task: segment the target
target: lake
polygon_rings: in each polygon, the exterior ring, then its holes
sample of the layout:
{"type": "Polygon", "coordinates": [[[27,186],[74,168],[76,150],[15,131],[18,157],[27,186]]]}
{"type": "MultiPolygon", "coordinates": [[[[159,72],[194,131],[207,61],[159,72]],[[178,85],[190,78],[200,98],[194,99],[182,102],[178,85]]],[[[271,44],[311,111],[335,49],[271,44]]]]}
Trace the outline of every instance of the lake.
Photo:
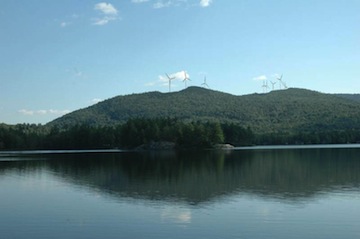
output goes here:
{"type": "Polygon", "coordinates": [[[360,238],[360,145],[332,146],[317,147],[273,147],[241,148],[229,151],[137,152],[115,151],[93,152],[23,152],[19,154],[12,152],[0,153],[0,238],[177,238],[223,238],[356,238],[360,238]]]}

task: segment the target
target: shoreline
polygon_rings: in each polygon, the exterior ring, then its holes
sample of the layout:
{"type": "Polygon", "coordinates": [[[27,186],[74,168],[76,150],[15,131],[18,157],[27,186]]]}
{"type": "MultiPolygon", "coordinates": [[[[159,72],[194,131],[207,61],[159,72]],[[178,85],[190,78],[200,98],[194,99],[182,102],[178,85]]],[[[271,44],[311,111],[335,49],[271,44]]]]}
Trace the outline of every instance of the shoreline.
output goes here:
{"type": "MultiPolygon", "coordinates": [[[[0,157],[13,156],[24,155],[28,155],[65,154],[71,154],[94,153],[111,153],[134,152],[139,152],[166,151],[176,151],[187,150],[187,148],[151,148],[147,149],[143,148],[140,149],[136,148],[134,149],[89,149],[51,150],[12,150],[0,151],[0,157]]],[[[213,145],[215,146],[212,148],[188,148],[194,150],[275,150],[298,149],[332,149],[330,148],[339,149],[345,149],[360,148],[360,144],[322,144],[300,145],[264,145],[244,146],[239,147],[226,144],[213,145]]]]}

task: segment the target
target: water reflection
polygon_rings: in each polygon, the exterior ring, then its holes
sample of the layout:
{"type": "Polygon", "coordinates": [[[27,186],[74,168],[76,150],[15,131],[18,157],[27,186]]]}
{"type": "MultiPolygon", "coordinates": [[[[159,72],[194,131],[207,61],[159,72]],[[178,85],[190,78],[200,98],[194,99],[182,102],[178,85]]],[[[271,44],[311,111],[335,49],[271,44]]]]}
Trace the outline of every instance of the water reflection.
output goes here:
{"type": "MultiPolygon", "coordinates": [[[[129,152],[119,153],[101,153],[66,155],[28,156],[27,160],[7,161],[3,158],[0,164],[0,176],[11,173],[22,174],[41,174],[45,171],[72,184],[78,185],[102,192],[115,198],[130,198],[152,200],[177,201],[192,204],[206,203],[232,194],[249,194],[267,198],[275,198],[283,200],[299,200],[310,199],[330,191],[346,189],[351,190],[358,190],[360,186],[360,149],[288,149],[286,150],[250,150],[228,151],[167,152],[133,153],[129,152]]],[[[191,213],[187,211],[164,211],[161,216],[184,222],[191,220],[191,213]]]]}
{"type": "Polygon", "coordinates": [[[161,220],[165,222],[168,222],[180,224],[186,224],[191,223],[192,215],[191,210],[187,208],[176,207],[168,206],[161,210],[161,220]]]}

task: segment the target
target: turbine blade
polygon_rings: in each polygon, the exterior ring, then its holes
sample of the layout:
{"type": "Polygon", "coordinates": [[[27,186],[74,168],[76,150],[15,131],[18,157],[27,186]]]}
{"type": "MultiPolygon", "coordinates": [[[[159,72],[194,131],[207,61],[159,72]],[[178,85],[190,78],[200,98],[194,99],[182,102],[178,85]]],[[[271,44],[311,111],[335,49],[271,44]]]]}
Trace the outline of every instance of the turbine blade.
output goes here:
{"type": "Polygon", "coordinates": [[[171,80],[170,76],[166,73],[165,73],[168,79],[171,80]]]}

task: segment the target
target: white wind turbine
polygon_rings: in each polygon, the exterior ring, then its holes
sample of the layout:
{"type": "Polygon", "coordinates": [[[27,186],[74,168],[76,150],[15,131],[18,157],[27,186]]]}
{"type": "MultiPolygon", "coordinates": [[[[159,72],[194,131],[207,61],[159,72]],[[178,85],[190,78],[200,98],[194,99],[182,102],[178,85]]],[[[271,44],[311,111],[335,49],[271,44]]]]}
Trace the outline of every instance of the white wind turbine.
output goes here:
{"type": "Polygon", "coordinates": [[[204,81],[201,85],[207,88],[210,88],[206,82],[206,76],[204,76],[204,81]]]}
{"type": "Polygon", "coordinates": [[[263,93],[265,93],[266,85],[265,84],[265,80],[263,80],[262,86],[261,86],[263,90],[263,93]]]}
{"type": "Polygon", "coordinates": [[[283,75],[279,76],[281,77],[277,77],[277,79],[279,82],[279,88],[281,91],[281,86],[283,83],[282,84],[282,79],[283,75]]]}
{"type": "Polygon", "coordinates": [[[176,77],[175,76],[171,77],[166,73],[165,73],[169,81],[169,92],[171,92],[171,81],[175,79],[176,77]]]}
{"type": "Polygon", "coordinates": [[[272,90],[274,90],[274,87],[277,82],[270,81],[272,85],[272,90]]]}
{"type": "Polygon", "coordinates": [[[262,89],[263,87],[263,93],[266,93],[269,88],[267,80],[263,80],[262,89]]]}
{"type": "Polygon", "coordinates": [[[288,88],[285,82],[282,81],[282,83],[284,87],[284,89],[287,89],[288,88]]]}
{"type": "Polygon", "coordinates": [[[284,89],[287,89],[288,88],[286,84],[282,79],[283,75],[282,75],[276,79],[280,80],[279,81],[280,88],[281,90],[281,85],[283,85],[284,89]]]}
{"type": "Polygon", "coordinates": [[[187,81],[191,81],[192,80],[188,77],[188,73],[187,75],[186,71],[182,71],[184,72],[184,77],[183,81],[185,84],[185,88],[187,88],[187,81]]]}

